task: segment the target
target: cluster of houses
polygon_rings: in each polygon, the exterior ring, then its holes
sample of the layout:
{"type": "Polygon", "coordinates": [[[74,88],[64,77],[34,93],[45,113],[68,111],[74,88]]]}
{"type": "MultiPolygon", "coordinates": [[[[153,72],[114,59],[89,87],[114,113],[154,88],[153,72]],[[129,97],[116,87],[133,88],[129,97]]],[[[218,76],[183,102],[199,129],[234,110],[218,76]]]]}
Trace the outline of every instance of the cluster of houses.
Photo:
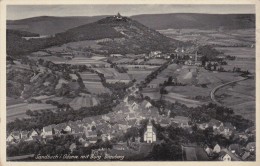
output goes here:
{"type": "Polygon", "coordinates": [[[190,161],[207,161],[211,160],[216,161],[251,161],[255,159],[255,152],[256,146],[255,142],[250,142],[244,147],[242,147],[238,144],[232,144],[227,147],[221,147],[217,142],[214,146],[210,147],[206,145],[204,148],[195,144],[190,144],[182,145],[182,148],[183,160],[190,161]]]}
{"type": "MultiPolygon", "coordinates": [[[[128,97],[126,99],[114,108],[115,111],[102,116],[88,117],[81,120],[74,121],[70,121],[66,123],[57,124],[53,124],[45,127],[40,131],[32,129],[31,131],[14,131],[9,134],[7,138],[7,143],[10,144],[16,143],[22,140],[25,141],[41,141],[51,139],[55,136],[58,136],[68,134],[79,136],[80,141],[85,147],[92,143],[96,143],[98,139],[102,139],[104,141],[113,139],[114,137],[121,136],[126,133],[128,129],[134,126],[139,128],[140,122],[148,117],[158,123],[162,126],[165,127],[174,122],[180,126],[184,127],[188,126],[189,119],[184,117],[177,117],[170,119],[166,117],[159,115],[157,108],[153,107],[151,103],[145,100],[141,104],[133,101],[128,101],[128,97]]],[[[152,140],[148,138],[151,131],[155,131],[154,127],[148,124],[147,131],[145,142],[151,143],[156,141],[156,132],[152,133],[153,137],[152,140]]]]}
{"type": "MultiPolygon", "coordinates": [[[[42,131],[38,131],[33,129],[30,131],[14,131],[7,136],[7,144],[15,144],[22,140],[25,141],[39,141],[44,142],[49,139],[51,139],[55,136],[59,136],[68,134],[76,136],[83,147],[87,147],[91,144],[95,144],[100,139],[104,141],[113,139],[114,138],[122,136],[126,133],[129,128],[134,127],[141,127],[141,121],[145,119],[149,119],[149,123],[146,127],[143,137],[145,142],[149,144],[158,141],[156,137],[156,130],[152,124],[151,120],[163,127],[166,127],[170,125],[174,125],[190,131],[192,134],[191,122],[190,118],[182,116],[175,116],[174,118],[170,118],[170,109],[167,115],[159,115],[158,109],[152,106],[152,105],[149,101],[145,100],[140,103],[133,101],[129,101],[127,96],[123,101],[114,108],[114,111],[107,114],[93,117],[88,117],[81,120],[66,122],[68,123],[55,124],[43,127],[42,131]]],[[[232,144],[227,148],[222,148],[217,144],[213,147],[205,146],[204,151],[209,158],[214,155],[218,154],[218,160],[224,161],[245,160],[250,160],[252,157],[255,150],[255,143],[253,142],[243,148],[236,144],[232,144]]],[[[238,138],[243,139],[246,137],[245,133],[239,133],[235,132],[236,128],[230,123],[224,123],[214,119],[212,119],[206,123],[197,124],[198,129],[204,130],[209,127],[213,127],[214,134],[218,135],[222,135],[228,139],[234,132],[238,138]]],[[[114,144],[112,148],[119,149],[123,147],[118,141],[118,144],[114,144]]],[[[70,147],[72,152],[76,147],[74,142],[70,147]]],[[[140,141],[140,135],[134,139],[140,141]]],[[[197,153],[197,150],[193,151],[197,153]]]]}
{"type": "Polygon", "coordinates": [[[236,127],[231,124],[230,122],[224,123],[220,121],[215,119],[211,119],[209,122],[198,124],[197,125],[199,129],[204,130],[207,128],[212,127],[215,135],[221,135],[227,138],[227,139],[231,138],[229,137],[236,132],[236,127]]]}
{"type": "Polygon", "coordinates": [[[217,158],[215,159],[222,161],[239,161],[250,160],[254,160],[255,152],[256,145],[255,142],[250,142],[244,147],[240,146],[242,145],[236,144],[232,144],[227,147],[222,148],[221,146],[217,144],[212,148],[206,146],[205,149],[206,152],[209,157],[216,155],[217,155],[217,158]]]}

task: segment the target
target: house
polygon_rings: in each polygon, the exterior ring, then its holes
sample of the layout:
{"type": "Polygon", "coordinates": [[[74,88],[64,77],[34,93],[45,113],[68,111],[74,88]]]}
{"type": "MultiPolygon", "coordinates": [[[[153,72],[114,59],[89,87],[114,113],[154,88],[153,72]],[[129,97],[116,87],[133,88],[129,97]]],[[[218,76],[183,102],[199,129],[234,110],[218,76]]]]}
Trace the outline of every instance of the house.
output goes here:
{"type": "Polygon", "coordinates": [[[93,120],[91,123],[92,128],[94,125],[96,128],[96,122],[93,120]]]}
{"type": "Polygon", "coordinates": [[[54,134],[53,126],[52,125],[48,125],[50,126],[43,127],[43,132],[40,134],[44,137],[49,136],[53,136],[54,134]]]}
{"type": "Polygon", "coordinates": [[[137,121],[136,119],[131,119],[133,120],[129,120],[128,123],[128,127],[131,127],[136,125],[137,121]]]}
{"type": "Polygon", "coordinates": [[[188,60],[183,63],[186,65],[193,65],[193,64],[192,60],[188,60]]]}
{"type": "Polygon", "coordinates": [[[10,143],[11,143],[15,141],[15,139],[12,135],[11,133],[6,139],[7,142],[10,143]]]}
{"type": "Polygon", "coordinates": [[[243,160],[247,160],[251,155],[251,153],[247,151],[243,154],[242,159],[243,160]]]}
{"type": "Polygon", "coordinates": [[[89,141],[82,141],[81,143],[83,147],[88,147],[90,143],[89,141]]]}
{"type": "Polygon", "coordinates": [[[209,127],[213,127],[213,130],[219,130],[220,127],[224,125],[223,124],[221,121],[215,119],[211,119],[209,123],[208,122],[209,127]]]}
{"type": "Polygon", "coordinates": [[[203,148],[196,145],[190,144],[186,145],[182,145],[182,152],[183,160],[186,161],[208,161],[209,159],[208,155],[207,154],[203,148]]]}
{"type": "Polygon", "coordinates": [[[250,152],[255,152],[256,147],[256,143],[254,142],[249,142],[246,147],[246,150],[250,152]]]}
{"type": "Polygon", "coordinates": [[[128,128],[128,126],[127,121],[123,120],[119,122],[118,125],[120,130],[126,132],[128,128]]]}
{"type": "Polygon", "coordinates": [[[89,143],[95,144],[97,141],[98,140],[97,137],[91,137],[93,138],[89,138],[89,143]]]}
{"type": "Polygon", "coordinates": [[[228,150],[232,153],[237,155],[241,155],[242,153],[241,146],[238,144],[231,144],[228,148],[228,150]]]}
{"type": "Polygon", "coordinates": [[[197,124],[198,128],[202,130],[204,130],[209,127],[208,123],[200,123],[202,124],[197,124]]]}
{"type": "Polygon", "coordinates": [[[32,129],[28,134],[28,139],[26,140],[30,141],[33,140],[34,135],[35,136],[39,136],[39,134],[36,130],[32,129]]]}
{"type": "Polygon", "coordinates": [[[27,140],[29,138],[28,134],[30,133],[27,131],[21,131],[20,134],[20,138],[24,140],[27,140]]]}
{"type": "Polygon", "coordinates": [[[109,140],[107,141],[111,140],[111,134],[110,133],[106,133],[101,135],[102,141],[106,141],[109,140]]]}
{"type": "Polygon", "coordinates": [[[189,123],[190,121],[191,120],[187,117],[181,116],[174,116],[176,117],[172,118],[172,122],[178,124],[180,127],[185,128],[190,127],[189,123]]]}
{"type": "Polygon", "coordinates": [[[163,52],[160,51],[151,51],[149,55],[149,57],[161,57],[161,53],[163,52]]]}
{"type": "Polygon", "coordinates": [[[166,127],[171,124],[169,119],[165,118],[164,118],[159,122],[160,124],[160,126],[165,127],[166,127]]]}
{"type": "Polygon", "coordinates": [[[224,161],[241,161],[240,157],[239,157],[233,153],[226,149],[222,149],[219,154],[219,160],[224,161]]]}
{"type": "Polygon", "coordinates": [[[75,143],[72,143],[69,148],[71,153],[73,153],[73,152],[76,148],[77,147],[75,143]]]}
{"type": "Polygon", "coordinates": [[[118,54],[110,54],[110,57],[118,57],[116,58],[121,57],[124,55],[118,54]]]}
{"type": "Polygon", "coordinates": [[[86,139],[87,138],[96,138],[97,136],[97,132],[95,131],[87,131],[89,132],[85,132],[86,139]]]}
{"type": "Polygon", "coordinates": [[[141,103],[141,107],[144,108],[148,109],[152,107],[152,105],[149,101],[145,100],[141,103]]]}
{"type": "Polygon", "coordinates": [[[132,112],[138,109],[139,106],[136,102],[132,102],[130,105],[130,111],[132,112]]]}
{"type": "Polygon", "coordinates": [[[84,124],[83,127],[84,127],[84,131],[92,131],[92,127],[91,124],[84,124]]]}
{"type": "Polygon", "coordinates": [[[136,117],[134,113],[129,113],[126,118],[127,120],[131,120],[136,119],[136,117]]]}
{"type": "Polygon", "coordinates": [[[116,150],[126,150],[127,149],[127,145],[124,143],[120,143],[120,142],[117,144],[113,144],[112,148],[116,150]]]}
{"type": "Polygon", "coordinates": [[[81,137],[77,140],[80,142],[87,141],[82,137],[81,137]]]}
{"type": "Polygon", "coordinates": [[[70,125],[68,125],[62,130],[65,131],[67,133],[72,133],[72,129],[70,125]]]}
{"type": "Polygon", "coordinates": [[[149,123],[147,125],[146,129],[144,133],[144,141],[148,143],[151,143],[156,142],[156,130],[153,126],[150,120],[149,119],[149,123]]]}
{"type": "Polygon", "coordinates": [[[125,97],[123,101],[127,104],[128,104],[128,97],[129,96],[125,97]]]}
{"type": "Polygon", "coordinates": [[[21,138],[20,132],[18,131],[13,131],[11,134],[15,140],[20,140],[21,138]]]}
{"type": "Polygon", "coordinates": [[[102,119],[106,121],[109,121],[110,119],[110,117],[106,115],[102,115],[102,119]]]}
{"type": "Polygon", "coordinates": [[[228,154],[224,152],[222,152],[221,154],[220,152],[219,159],[219,160],[224,161],[231,161],[231,156],[228,154]]]}
{"type": "Polygon", "coordinates": [[[214,154],[215,153],[219,153],[221,150],[221,146],[220,148],[219,144],[216,144],[213,149],[214,154]]]}
{"type": "Polygon", "coordinates": [[[213,152],[213,150],[208,146],[205,147],[205,152],[206,152],[208,156],[212,156],[213,152]]]}

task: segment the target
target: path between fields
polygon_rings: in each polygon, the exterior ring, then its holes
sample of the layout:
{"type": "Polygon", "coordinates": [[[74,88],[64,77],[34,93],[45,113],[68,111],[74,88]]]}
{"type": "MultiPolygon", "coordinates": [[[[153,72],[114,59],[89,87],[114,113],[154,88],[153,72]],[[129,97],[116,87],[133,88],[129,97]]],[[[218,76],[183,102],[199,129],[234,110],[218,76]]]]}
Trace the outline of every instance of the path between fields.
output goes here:
{"type": "Polygon", "coordinates": [[[228,82],[224,84],[218,86],[211,90],[210,94],[211,98],[212,101],[216,104],[222,106],[222,104],[217,101],[215,97],[215,92],[221,88],[225,86],[230,85],[230,84],[242,81],[249,79],[249,77],[245,77],[247,78],[243,78],[238,80],[228,82]]]}

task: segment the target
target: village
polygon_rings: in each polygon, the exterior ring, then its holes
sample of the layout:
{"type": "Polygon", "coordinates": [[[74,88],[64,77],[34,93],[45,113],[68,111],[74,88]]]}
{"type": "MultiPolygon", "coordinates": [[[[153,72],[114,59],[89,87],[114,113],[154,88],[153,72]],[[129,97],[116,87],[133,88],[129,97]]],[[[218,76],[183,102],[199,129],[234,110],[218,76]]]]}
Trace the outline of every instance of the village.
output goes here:
{"type": "Polygon", "coordinates": [[[7,56],[7,135],[6,140],[7,161],[61,160],[78,161],[160,161],[164,160],[179,161],[254,161],[256,148],[255,138],[256,134],[254,114],[250,114],[247,109],[253,110],[254,106],[247,103],[255,101],[254,69],[245,65],[235,63],[241,59],[230,55],[212,45],[199,44],[195,41],[183,42],[172,40],[153,30],[127,17],[119,14],[104,18],[92,24],[86,24],[56,35],[33,37],[22,37],[23,44],[35,40],[39,41],[26,56],[7,56]],[[50,40],[51,45],[41,45],[42,40],[50,40]],[[95,33],[98,27],[100,33],[95,33]],[[145,38],[140,38],[141,33],[145,38]]]}
{"type": "MultiPolygon", "coordinates": [[[[91,153],[100,153],[104,155],[112,154],[121,155],[130,155],[141,153],[146,153],[146,156],[155,144],[160,144],[164,139],[168,139],[170,138],[157,139],[158,133],[153,124],[156,124],[163,128],[174,126],[187,131],[192,135],[194,126],[189,117],[180,116],[170,117],[170,109],[167,114],[160,115],[158,110],[149,101],[144,100],[140,103],[133,101],[129,101],[127,96],[123,101],[114,108],[115,111],[104,115],[85,118],[83,120],[71,121],[67,123],[55,124],[43,127],[43,130],[19,131],[13,131],[7,138],[7,145],[15,145],[22,141],[28,142],[33,141],[39,142],[41,144],[46,144],[55,137],[60,137],[66,135],[71,135],[78,140],[77,144],[72,142],[69,146],[69,154],[72,154],[79,147],[86,147],[103,142],[111,142],[112,146],[110,148],[92,149],[91,153]],[[142,136],[140,132],[132,133],[126,140],[122,137],[132,129],[130,128],[145,128],[142,136]],[[146,151],[142,150],[145,148],[146,151]]],[[[245,160],[249,160],[254,156],[255,150],[255,142],[250,142],[244,147],[238,144],[232,144],[222,147],[217,143],[212,148],[207,145],[199,145],[187,143],[181,145],[184,158],[182,159],[187,161],[202,160],[238,161],[245,160]]],[[[216,119],[212,119],[207,123],[199,123],[195,124],[199,130],[205,130],[212,127],[215,135],[221,135],[227,139],[233,136],[246,141],[250,136],[254,135],[254,131],[245,131],[245,133],[240,133],[236,131],[236,127],[229,123],[224,123],[216,119]]],[[[168,133],[164,131],[163,136],[167,137],[168,133]]]]}

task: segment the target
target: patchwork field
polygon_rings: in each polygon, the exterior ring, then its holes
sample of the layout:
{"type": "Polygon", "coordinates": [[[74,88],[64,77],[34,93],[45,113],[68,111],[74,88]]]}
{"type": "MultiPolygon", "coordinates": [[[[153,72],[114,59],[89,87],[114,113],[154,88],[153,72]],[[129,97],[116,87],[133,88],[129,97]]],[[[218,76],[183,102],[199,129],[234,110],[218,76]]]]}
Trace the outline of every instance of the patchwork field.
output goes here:
{"type": "Polygon", "coordinates": [[[6,104],[7,106],[19,104],[25,103],[24,102],[22,99],[18,98],[17,99],[8,97],[6,99],[6,104]]]}
{"type": "Polygon", "coordinates": [[[217,100],[224,105],[230,107],[234,109],[235,113],[243,116],[251,120],[255,121],[255,107],[256,109],[255,102],[255,80],[253,79],[249,79],[247,80],[235,83],[231,85],[226,86],[218,90],[216,93],[217,100]]]}
{"type": "Polygon", "coordinates": [[[238,67],[245,71],[247,70],[252,73],[255,73],[255,48],[245,47],[216,47],[216,49],[222,52],[227,55],[234,56],[236,57],[236,59],[232,61],[230,60],[227,61],[228,65],[224,65],[223,68],[226,70],[231,70],[231,72],[234,67],[238,67]]]}
{"type": "Polygon", "coordinates": [[[175,93],[169,93],[165,95],[164,94],[162,99],[168,101],[170,101],[172,103],[178,102],[184,104],[189,107],[194,107],[198,106],[202,104],[200,101],[193,100],[191,99],[187,99],[187,96],[175,93]]]}
{"type": "Polygon", "coordinates": [[[111,92],[108,88],[104,87],[102,83],[101,82],[97,82],[83,81],[84,84],[88,91],[92,94],[98,94],[107,93],[111,94],[111,92]]]}
{"type": "Polygon", "coordinates": [[[79,73],[83,81],[86,81],[99,82],[101,81],[101,78],[97,75],[99,74],[88,72],[83,72],[79,73]]]}
{"type": "Polygon", "coordinates": [[[248,29],[228,30],[209,30],[189,29],[169,29],[165,30],[159,30],[159,32],[171,38],[182,41],[189,41],[203,45],[210,44],[217,46],[226,46],[224,47],[231,46],[250,46],[255,43],[255,30],[253,29],[248,29]]]}
{"type": "Polygon", "coordinates": [[[60,52],[72,50],[83,50],[87,48],[99,49],[101,46],[97,44],[98,43],[94,40],[86,40],[84,41],[80,41],[67,43],[60,46],[56,46],[48,48],[45,50],[52,52],[60,52]]]}
{"type": "Polygon", "coordinates": [[[109,89],[104,87],[102,83],[101,84],[101,79],[96,73],[86,72],[83,72],[79,73],[82,79],[85,86],[90,93],[93,94],[111,93],[109,89]]]}
{"type": "Polygon", "coordinates": [[[206,102],[210,102],[211,101],[210,97],[210,93],[212,89],[219,85],[226,83],[233,80],[237,80],[242,78],[238,73],[216,72],[208,71],[201,67],[171,64],[157,76],[157,78],[151,81],[148,85],[148,89],[142,93],[143,95],[155,99],[160,99],[159,86],[165,82],[163,81],[167,81],[170,76],[174,79],[171,81],[175,82],[185,84],[185,86],[166,86],[166,91],[167,89],[168,94],[163,95],[163,99],[174,103],[177,101],[186,105],[190,107],[194,107],[202,104],[206,102]],[[150,92],[149,90],[150,87],[150,92]]]}
{"type": "Polygon", "coordinates": [[[28,58],[35,60],[42,59],[46,61],[51,61],[56,64],[63,64],[80,65],[85,65],[91,67],[109,67],[110,65],[110,64],[106,62],[106,58],[102,56],[94,56],[90,58],[81,56],[77,56],[73,58],[69,59],[64,58],[66,57],[54,55],[49,55],[51,56],[31,56],[28,58]]]}
{"type": "Polygon", "coordinates": [[[47,110],[53,110],[57,109],[57,107],[49,104],[44,104],[34,103],[30,104],[26,103],[23,103],[19,104],[11,105],[7,106],[7,121],[9,122],[15,120],[17,118],[28,118],[27,114],[26,116],[26,111],[29,110],[34,111],[47,110]]]}
{"type": "Polygon", "coordinates": [[[74,98],[69,104],[74,110],[78,110],[83,107],[90,107],[98,105],[99,101],[94,97],[91,95],[87,94],[83,94],[81,93],[79,97],[74,98]]]}

